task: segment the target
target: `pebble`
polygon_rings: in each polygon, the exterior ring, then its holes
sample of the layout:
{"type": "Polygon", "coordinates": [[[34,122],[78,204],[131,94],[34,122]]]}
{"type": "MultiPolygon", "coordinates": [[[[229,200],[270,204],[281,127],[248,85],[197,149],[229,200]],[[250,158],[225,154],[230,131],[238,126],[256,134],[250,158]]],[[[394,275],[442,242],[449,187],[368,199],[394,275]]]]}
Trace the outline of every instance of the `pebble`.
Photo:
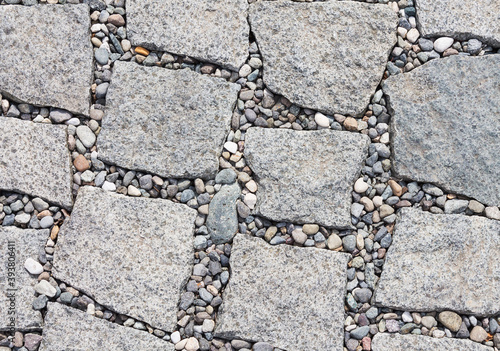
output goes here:
{"type": "Polygon", "coordinates": [[[488,336],[488,333],[480,326],[475,326],[470,333],[470,339],[472,340],[480,343],[486,340],[488,336]]]}
{"type": "Polygon", "coordinates": [[[455,214],[464,212],[468,207],[469,203],[467,200],[459,200],[456,199],[452,200],[447,200],[444,206],[444,212],[447,214],[455,214]]]}
{"type": "Polygon", "coordinates": [[[43,272],[43,268],[41,264],[30,257],[25,261],[24,267],[30,274],[34,275],[38,275],[42,273],[43,272]]]}
{"type": "Polygon", "coordinates": [[[42,295],[46,295],[47,297],[51,298],[55,296],[57,292],[55,288],[47,281],[46,280],[42,280],[34,286],[34,290],[38,293],[42,295]]]}
{"type": "Polygon", "coordinates": [[[462,322],[462,318],[456,313],[451,311],[444,311],[440,313],[439,312],[438,319],[445,327],[449,329],[453,332],[457,332],[459,329],[462,322]]]}
{"type": "Polygon", "coordinates": [[[257,201],[257,199],[256,195],[252,193],[247,193],[244,198],[244,202],[250,209],[254,209],[257,201]]]}
{"type": "Polygon", "coordinates": [[[50,228],[54,223],[54,218],[51,216],[45,216],[40,220],[40,224],[41,228],[46,229],[46,228],[50,228]]]}
{"type": "Polygon", "coordinates": [[[434,43],[434,50],[439,53],[442,53],[447,49],[451,47],[454,41],[454,39],[449,37],[441,37],[437,39],[436,39],[434,43]]]}
{"type": "Polygon", "coordinates": [[[235,182],[237,176],[233,169],[228,168],[222,170],[216,175],[215,182],[218,184],[231,184],[235,182]]]}
{"type": "Polygon", "coordinates": [[[228,151],[233,154],[237,152],[238,148],[238,145],[236,143],[228,141],[224,144],[224,148],[228,151]]]}
{"type": "Polygon", "coordinates": [[[94,144],[96,140],[96,136],[89,127],[84,125],[85,126],[78,126],[76,129],[76,133],[78,137],[84,146],[88,148],[91,148],[94,144]]]}
{"type": "Polygon", "coordinates": [[[485,214],[487,218],[493,219],[500,220],[500,209],[497,207],[492,206],[490,207],[486,207],[485,210],[485,214]]]}
{"type": "Polygon", "coordinates": [[[406,39],[411,43],[415,43],[418,39],[420,35],[419,31],[415,28],[413,28],[409,30],[406,35],[406,39]]]}
{"type": "Polygon", "coordinates": [[[317,112],[314,118],[317,125],[321,127],[328,128],[330,125],[330,121],[326,116],[319,112],[317,112]]]}
{"type": "Polygon", "coordinates": [[[139,189],[132,185],[129,185],[127,189],[127,192],[129,196],[132,196],[137,197],[141,196],[141,193],[139,189]]]}
{"type": "Polygon", "coordinates": [[[359,178],[355,183],[354,186],[354,190],[358,193],[365,193],[367,189],[368,191],[369,185],[365,182],[364,182],[363,178],[359,178]]]}
{"type": "Polygon", "coordinates": [[[102,186],[102,189],[108,191],[112,191],[112,192],[116,191],[116,186],[115,184],[108,181],[105,181],[102,186]]]}
{"type": "Polygon", "coordinates": [[[96,61],[101,65],[106,65],[108,62],[109,57],[109,53],[108,50],[102,47],[101,47],[97,49],[94,54],[96,61]]]}

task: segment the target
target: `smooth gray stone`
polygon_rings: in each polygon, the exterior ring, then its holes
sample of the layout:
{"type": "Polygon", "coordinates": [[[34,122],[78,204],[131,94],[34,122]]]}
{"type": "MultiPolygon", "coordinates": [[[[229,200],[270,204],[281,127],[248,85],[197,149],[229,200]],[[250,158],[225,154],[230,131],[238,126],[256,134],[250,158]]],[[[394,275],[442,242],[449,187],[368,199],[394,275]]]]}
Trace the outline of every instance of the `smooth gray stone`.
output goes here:
{"type": "Polygon", "coordinates": [[[500,261],[491,258],[500,257],[500,221],[489,219],[484,217],[455,214],[433,214],[414,208],[402,208],[396,223],[393,236],[393,242],[388,251],[381,277],[375,290],[373,302],[377,305],[407,311],[440,311],[447,310],[459,313],[481,316],[497,315],[500,311],[500,261]]]}
{"type": "Polygon", "coordinates": [[[129,169],[147,171],[164,177],[187,178],[211,178],[218,172],[218,161],[226,136],[229,131],[233,108],[237,100],[239,86],[225,81],[219,78],[207,77],[187,69],[175,71],[156,67],[144,67],[130,62],[116,62],[113,69],[113,77],[107,93],[106,106],[107,110],[102,122],[102,128],[97,140],[98,157],[103,161],[129,169]]]}
{"type": "Polygon", "coordinates": [[[35,123],[12,118],[0,118],[0,189],[19,192],[41,198],[50,203],[69,209],[73,206],[72,189],[72,181],[71,158],[67,145],[67,126],[35,123]]]}
{"type": "Polygon", "coordinates": [[[81,187],[70,220],[62,224],[54,257],[53,276],[95,298],[96,302],[107,307],[116,312],[136,318],[162,330],[173,331],[177,322],[177,305],[183,288],[192,271],[193,258],[194,224],[197,211],[186,206],[159,199],[137,198],[123,196],[94,187],[81,187]]]}
{"type": "Polygon", "coordinates": [[[0,331],[4,331],[10,329],[12,321],[10,318],[14,316],[14,320],[15,329],[25,331],[40,329],[43,325],[43,321],[41,313],[33,309],[32,305],[35,299],[35,291],[33,287],[37,282],[36,276],[31,276],[24,267],[25,262],[29,257],[37,261],[39,253],[44,247],[49,235],[49,230],[22,229],[14,227],[0,227],[0,296],[0,331]],[[12,288],[18,288],[15,292],[15,315],[12,314],[10,295],[12,288]],[[15,270],[9,271],[9,257],[15,257],[15,270]],[[13,242],[14,250],[9,250],[9,242],[13,242]],[[12,280],[8,280],[10,272],[15,274],[12,280]],[[13,282],[14,286],[10,285],[13,282]]]}
{"type": "Polygon", "coordinates": [[[500,163],[497,158],[500,153],[499,137],[500,133],[500,105],[497,100],[500,95],[500,55],[489,55],[481,57],[470,57],[454,56],[432,61],[405,74],[387,78],[382,85],[384,92],[388,97],[392,113],[391,124],[393,147],[393,168],[397,175],[408,180],[433,183],[450,192],[466,195],[488,205],[500,206],[500,183],[497,178],[500,173],[500,163]],[[450,84],[457,81],[461,84],[450,84]]]}
{"type": "Polygon", "coordinates": [[[76,113],[88,116],[91,99],[90,88],[93,76],[93,51],[90,39],[90,26],[89,7],[83,4],[57,5],[42,5],[30,6],[0,6],[0,31],[2,35],[2,49],[0,53],[0,93],[15,100],[39,106],[48,106],[60,108],[76,113]]]}
{"type": "Polygon", "coordinates": [[[500,7],[500,0],[418,0],[416,4],[418,27],[422,36],[432,37],[449,36],[459,40],[467,40],[471,38],[478,38],[490,45],[500,46],[500,25],[498,14],[500,7]]]}
{"type": "Polygon", "coordinates": [[[237,72],[248,58],[249,27],[247,19],[248,0],[171,0],[167,1],[159,0],[149,1],[147,7],[141,0],[127,0],[127,35],[133,45],[146,47],[151,49],[170,52],[174,54],[187,55],[200,60],[215,63],[237,72]]]}
{"type": "Polygon", "coordinates": [[[476,351],[493,351],[493,348],[468,340],[463,340],[445,337],[446,338],[436,338],[418,335],[405,335],[397,334],[379,333],[374,336],[372,343],[372,351],[434,351],[438,350],[443,351],[455,351],[459,350],[476,351]]]}
{"type": "Polygon", "coordinates": [[[315,109],[328,113],[337,113],[355,115],[361,115],[368,106],[370,100],[381,80],[391,51],[396,42],[397,14],[385,4],[371,4],[348,1],[332,1],[307,3],[287,1],[258,1],[250,6],[250,24],[263,58],[264,66],[263,81],[272,92],[283,95],[292,102],[303,107],[315,109]]]}
{"type": "Polygon", "coordinates": [[[315,223],[329,227],[351,228],[351,194],[354,183],[357,179],[368,152],[369,138],[365,135],[342,131],[323,130],[319,131],[301,131],[277,129],[249,128],[246,134],[244,155],[247,163],[258,179],[257,203],[255,213],[276,221],[289,221],[295,223],[315,223]]]}
{"type": "Polygon", "coordinates": [[[39,351],[62,351],[67,350],[84,351],[101,350],[112,351],[135,350],[143,350],[174,351],[174,346],[171,342],[164,341],[146,332],[126,327],[89,315],[82,311],[56,303],[49,302],[42,335],[42,340],[39,351]]]}
{"type": "Polygon", "coordinates": [[[234,239],[230,260],[231,278],[227,287],[223,293],[223,302],[219,310],[215,333],[217,337],[232,339],[237,338],[245,340],[265,341],[278,348],[292,351],[307,350],[330,351],[343,351],[344,302],[347,264],[351,256],[347,254],[312,248],[300,248],[287,245],[271,246],[262,239],[239,233],[234,239]]]}
{"type": "Polygon", "coordinates": [[[207,218],[207,227],[211,238],[214,243],[217,244],[225,243],[231,240],[238,230],[238,217],[236,207],[236,201],[240,195],[240,186],[236,183],[229,185],[224,185],[214,196],[209,205],[209,212],[207,218]]]}

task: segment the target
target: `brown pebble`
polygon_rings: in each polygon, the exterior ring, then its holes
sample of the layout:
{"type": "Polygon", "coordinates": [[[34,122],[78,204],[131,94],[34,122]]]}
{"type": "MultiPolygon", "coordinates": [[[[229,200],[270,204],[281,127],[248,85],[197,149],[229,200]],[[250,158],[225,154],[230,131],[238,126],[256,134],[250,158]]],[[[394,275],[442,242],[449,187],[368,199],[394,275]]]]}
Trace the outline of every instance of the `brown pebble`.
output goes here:
{"type": "Polygon", "coordinates": [[[443,52],[443,57],[445,57],[453,55],[457,55],[459,53],[456,49],[452,48],[449,48],[443,52]]]}
{"type": "Polygon", "coordinates": [[[37,277],[38,281],[44,280],[49,281],[50,277],[50,274],[47,272],[43,272],[37,277]]]}
{"type": "Polygon", "coordinates": [[[350,131],[357,131],[358,125],[358,123],[355,119],[351,117],[347,117],[344,121],[343,124],[346,129],[350,131]]]}
{"type": "Polygon", "coordinates": [[[50,239],[54,241],[57,238],[59,230],[59,226],[55,225],[54,225],[51,231],[50,235],[50,239]]]}
{"type": "Polygon", "coordinates": [[[150,52],[146,49],[142,47],[136,47],[135,50],[136,54],[139,54],[144,56],[148,56],[150,52]]]}
{"type": "Polygon", "coordinates": [[[38,219],[41,219],[47,216],[52,216],[52,212],[51,212],[48,210],[44,210],[40,212],[37,216],[38,219]]]}
{"type": "Polygon", "coordinates": [[[108,17],[108,23],[110,23],[118,27],[120,26],[124,26],[125,25],[125,21],[123,17],[119,14],[113,14],[108,17]]]}
{"type": "Polygon", "coordinates": [[[89,169],[90,168],[90,164],[88,160],[82,155],[81,154],[77,156],[73,162],[73,164],[77,170],[77,171],[82,172],[83,172],[89,169]]]}
{"type": "Polygon", "coordinates": [[[400,196],[403,194],[403,190],[401,186],[395,181],[391,179],[391,180],[388,181],[388,183],[393,192],[393,194],[399,197],[400,196]]]}

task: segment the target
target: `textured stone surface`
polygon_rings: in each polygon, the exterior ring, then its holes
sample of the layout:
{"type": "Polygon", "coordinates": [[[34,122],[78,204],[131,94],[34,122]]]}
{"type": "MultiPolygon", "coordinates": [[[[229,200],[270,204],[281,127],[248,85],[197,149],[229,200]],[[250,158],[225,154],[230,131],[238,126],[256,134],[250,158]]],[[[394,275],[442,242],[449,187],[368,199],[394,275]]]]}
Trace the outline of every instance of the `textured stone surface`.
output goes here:
{"type": "Polygon", "coordinates": [[[468,340],[464,340],[452,338],[434,338],[426,336],[414,335],[389,334],[385,333],[377,333],[373,339],[372,346],[372,351],[434,351],[438,350],[443,351],[455,351],[459,350],[476,351],[493,351],[493,348],[468,340]]]}
{"type": "Polygon", "coordinates": [[[10,302],[9,289],[14,288],[18,289],[15,293],[15,327],[20,330],[27,330],[40,329],[42,325],[42,317],[40,312],[33,310],[32,305],[35,295],[35,291],[33,287],[37,282],[36,276],[31,276],[24,267],[24,264],[29,257],[36,260],[40,252],[44,247],[49,235],[49,230],[20,229],[15,227],[0,227],[0,330],[8,330],[11,326],[10,302]],[[15,269],[14,286],[11,286],[12,281],[7,280],[9,272],[8,269],[9,258],[12,252],[15,256],[15,269]],[[14,249],[9,251],[9,242],[14,242],[14,249]]]}
{"type": "Polygon", "coordinates": [[[235,183],[231,185],[225,185],[220,190],[213,198],[209,206],[209,213],[207,217],[207,227],[212,241],[217,244],[224,243],[230,241],[236,233],[238,229],[238,219],[236,207],[236,201],[240,195],[240,189],[239,184],[235,183]]]}
{"type": "Polygon", "coordinates": [[[500,7],[500,0],[417,0],[416,6],[419,29],[423,36],[433,37],[440,36],[450,36],[457,39],[462,40],[473,38],[478,38],[491,45],[500,46],[500,24],[498,15],[500,7]]]}
{"type": "Polygon", "coordinates": [[[350,256],[346,254],[312,248],[299,248],[286,245],[271,246],[261,239],[237,233],[234,239],[230,262],[232,274],[229,284],[223,294],[223,303],[219,311],[216,329],[216,335],[226,338],[236,338],[255,341],[267,341],[275,347],[291,351],[308,350],[343,351],[344,300],[347,264],[350,256]]]}
{"type": "Polygon", "coordinates": [[[0,189],[20,192],[41,198],[51,203],[70,209],[73,203],[72,194],[72,182],[71,159],[67,144],[67,127],[36,123],[10,118],[0,118],[0,189]]]}
{"type": "Polygon", "coordinates": [[[255,128],[250,128],[247,132],[245,140],[245,159],[255,175],[259,185],[257,193],[257,203],[256,212],[273,220],[280,221],[284,220],[296,223],[317,223],[325,226],[347,228],[351,225],[350,207],[352,187],[359,174],[367,153],[369,138],[361,134],[328,130],[316,131],[303,131],[255,128]]]}
{"type": "Polygon", "coordinates": [[[287,1],[260,1],[250,6],[250,24],[264,60],[264,82],[273,92],[281,94],[300,106],[317,109],[323,112],[359,115],[366,109],[370,98],[382,78],[388,58],[396,39],[397,15],[386,5],[370,4],[347,1],[336,1],[309,3],[302,3],[287,1]]]}
{"type": "Polygon", "coordinates": [[[10,96],[16,100],[42,106],[50,106],[62,108],[78,114],[88,115],[90,104],[90,87],[92,82],[93,64],[93,53],[90,38],[90,22],[88,5],[76,5],[5,6],[0,6],[0,28],[2,47],[0,54],[0,93],[10,96]]]}
{"type": "Polygon", "coordinates": [[[466,195],[489,205],[500,206],[500,184],[497,179],[500,172],[500,163],[497,158],[500,153],[500,144],[497,139],[500,134],[500,105],[497,100],[500,93],[500,56],[493,55],[481,57],[462,57],[456,56],[430,62],[404,75],[392,76],[383,83],[383,89],[390,101],[390,107],[394,110],[392,119],[393,163],[395,172],[400,176],[415,181],[430,182],[452,192],[466,195]],[[457,81],[461,84],[449,84],[457,81]]]}
{"type": "Polygon", "coordinates": [[[229,130],[233,107],[237,100],[238,85],[227,82],[219,78],[206,77],[187,69],[174,71],[155,67],[142,67],[134,63],[116,62],[113,71],[113,78],[107,94],[107,110],[97,142],[99,157],[104,161],[130,169],[147,171],[166,177],[208,178],[214,176],[218,169],[218,160],[226,135],[229,130]]]}
{"type": "Polygon", "coordinates": [[[450,310],[454,312],[481,315],[494,315],[500,313],[500,295],[496,292],[500,291],[500,261],[491,258],[500,257],[500,222],[482,217],[453,214],[438,215],[411,208],[403,208],[394,230],[393,242],[388,251],[385,265],[378,286],[375,291],[375,303],[381,306],[410,311],[435,311],[450,310]]]}
{"type": "Polygon", "coordinates": [[[143,1],[137,0],[128,0],[127,5],[127,34],[133,45],[138,45],[153,49],[165,50],[176,54],[187,55],[205,61],[216,63],[236,71],[243,65],[248,56],[248,47],[249,27],[247,17],[248,4],[247,0],[223,0],[219,1],[207,0],[161,0],[151,1],[145,6],[143,1]]]}
{"type": "Polygon", "coordinates": [[[80,189],[70,221],[61,227],[54,259],[53,273],[55,277],[94,297],[97,302],[119,313],[126,314],[166,331],[172,331],[177,322],[176,313],[181,291],[192,270],[193,254],[193,234],[196,211],[185,206],[158,199],[137,198],[127,197],[92,187],[84,187],[80,189]]]}
{"type": "Polygon", "coordinates": [[[94,317],[74,308],[71,308],[58,303],[49,303],[42,336],[43,336],[42,342],[39,351],[61,351],[68,350],[83,351],[102,350],[111,351],[134,350],[143,350],[174,351],[174,346],[170,343],[162,340],[146,332],[137,330],[133,328],[129,328],[94,317]]]}

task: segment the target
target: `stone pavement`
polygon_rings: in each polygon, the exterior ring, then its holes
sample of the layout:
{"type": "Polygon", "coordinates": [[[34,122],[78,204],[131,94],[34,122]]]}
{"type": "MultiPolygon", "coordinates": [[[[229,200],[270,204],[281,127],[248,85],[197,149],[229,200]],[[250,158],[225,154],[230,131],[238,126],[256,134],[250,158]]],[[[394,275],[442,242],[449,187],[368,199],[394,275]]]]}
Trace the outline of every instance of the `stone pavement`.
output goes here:
{"type": "Polygon", "coordinates": [[[500,217],[499,156],[499,1],[385,1],[147,0],[0,0],[0,159],[0,351],[73,350],[297,351],[458,350],[498,351],[500,347],[499,254],[500,217]],[[16,303],[7,294],[9,260],[15,251],[16,303]],[[17,314],[12,329],[7,318],[12,307],[17,314]]]}
{"type": "Polygon", "coordinates": [[[195,211],[184,205],[140,198],[128,198],[93,187],[85,187],[80,189],[71,218],[61,229],[57,248],[55,253],[53,274],[56,278],[68,283],[94,297],[101,303],[120,313],[129,315],[149,323],[164,330],[173,330],[176,323],[176,308],[181,290],[192,269],[193,255],[193,226],[195,211]]]}

